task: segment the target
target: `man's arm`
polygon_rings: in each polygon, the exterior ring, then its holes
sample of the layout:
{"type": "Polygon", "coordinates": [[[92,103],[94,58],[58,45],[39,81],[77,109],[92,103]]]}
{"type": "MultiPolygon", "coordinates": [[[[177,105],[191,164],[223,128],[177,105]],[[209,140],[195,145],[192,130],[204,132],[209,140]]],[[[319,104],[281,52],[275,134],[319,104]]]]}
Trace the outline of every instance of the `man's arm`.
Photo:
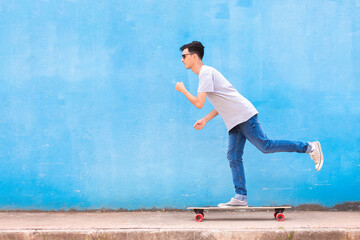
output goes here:
{"type": "Polygon", "coordinates": [[[180,82],[179,81],[176,85],[176,90],[184,94],[189,101],[195,106],[200,109],[203,107],[205,102],[207,93],[206,92],[202,92],[198,93],[196,97],[194,96],[185,88],[184,83],[180,82]]]}
{"type": "Polygon", "coordinates": [[[207,122],[208,122],[212,119],[218,115],[218,113],[216,109],[213,109],[209,114],[204,117],[204,118],[206,121],[207,122]]]}
{"type": "Polygon", "coordinates": [[[218,113],[214,108],[211,112],[202,119],[199,120],[195,123],[194,128],[198,130],[201,130],[206,124],[208,122],[219,114],[218,113]]]}

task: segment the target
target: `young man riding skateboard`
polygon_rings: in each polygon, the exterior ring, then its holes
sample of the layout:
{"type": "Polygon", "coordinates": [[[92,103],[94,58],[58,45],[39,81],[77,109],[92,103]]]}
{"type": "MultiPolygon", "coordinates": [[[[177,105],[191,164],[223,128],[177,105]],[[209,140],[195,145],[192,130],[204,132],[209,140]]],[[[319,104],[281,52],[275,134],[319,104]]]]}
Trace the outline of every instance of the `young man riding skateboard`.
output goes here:
{"type": "Polygon", "coordinates": [[[176,83],[176,90],[184,94],[187,99],[195,106],[200,109],[204,106],[206,96],[214,108],[209,114],[195,123],[194,127],[197,131],[203,129],[207,122],[219,114],[222,117],[229,132],[229,142],[227,156],[231,169],[236,195],[227,203],[218,204],[220,206],[247,206],[247,193],[242,156],[246,140],[250,141],[254,146],[264,153],[285,152],[290,152],[307,153],[315,163],[315,168],[318,172],[323,166],[323,155],[319,141],[311,142],[306,142],[282,140],[271,140],[266,136],[261,127],[258,117],[258,112],[255,107],[234,88],[221,73],[212,67],[204,65],[202,61],[204,53],[204,47],[199,41],[194,41],[181,47],[182,55],[182,60],[186,69],[190,69],[199,76],[199,82],[197,96],[192,95],[185,87],[183,82],[176,83]]]}

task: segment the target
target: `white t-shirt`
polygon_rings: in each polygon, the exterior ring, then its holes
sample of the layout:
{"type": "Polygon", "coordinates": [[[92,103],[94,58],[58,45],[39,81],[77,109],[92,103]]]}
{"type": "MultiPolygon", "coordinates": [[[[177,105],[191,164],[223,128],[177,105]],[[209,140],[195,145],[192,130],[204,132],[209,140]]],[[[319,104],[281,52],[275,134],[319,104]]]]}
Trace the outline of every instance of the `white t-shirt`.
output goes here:
{"type": "Polygon", "coordinates": [[[248,120],[255,115],[259,113],[254,106],[233,87],[221,73],[214,68],[209,66],[203,65],[200,71],[199,76],[199,81],[198,92],[207,92],[208,99],[223,119],[229,132],[235,126],[248,120]]]}

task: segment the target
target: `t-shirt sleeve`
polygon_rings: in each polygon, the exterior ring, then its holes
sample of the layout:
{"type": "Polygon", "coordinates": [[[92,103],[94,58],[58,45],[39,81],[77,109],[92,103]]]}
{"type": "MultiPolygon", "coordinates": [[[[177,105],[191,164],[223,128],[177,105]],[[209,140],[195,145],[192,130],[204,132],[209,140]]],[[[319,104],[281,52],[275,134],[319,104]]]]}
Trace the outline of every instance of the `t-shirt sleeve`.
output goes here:
{"type": "Polygon", "coordinates": [[[214,84],[213,75],[211,70],[205,70],[207,71],[202,71],[199,75],[199,81],[198,92],[214,92],[214,84]]]}

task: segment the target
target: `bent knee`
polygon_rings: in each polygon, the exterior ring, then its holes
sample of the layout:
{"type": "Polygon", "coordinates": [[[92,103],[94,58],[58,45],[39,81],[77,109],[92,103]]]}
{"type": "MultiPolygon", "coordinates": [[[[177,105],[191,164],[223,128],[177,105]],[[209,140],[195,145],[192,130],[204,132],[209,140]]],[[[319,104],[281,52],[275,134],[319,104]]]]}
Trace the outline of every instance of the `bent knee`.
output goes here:
{"type": "Polygon", "coordinates": [[[259,146],[256,147],[263,153],[266,154],[273,153],[273,150],[271,146],[272,146],[272,141],[270,140],[265,141],[263,144],[262,144],[259,146]]]}
{"type": "Polygon", "coordinates": [[[261,149],[260,151],[265,154],[268,154],[273,152],[269,150],[271,149],[261,149]]]}

